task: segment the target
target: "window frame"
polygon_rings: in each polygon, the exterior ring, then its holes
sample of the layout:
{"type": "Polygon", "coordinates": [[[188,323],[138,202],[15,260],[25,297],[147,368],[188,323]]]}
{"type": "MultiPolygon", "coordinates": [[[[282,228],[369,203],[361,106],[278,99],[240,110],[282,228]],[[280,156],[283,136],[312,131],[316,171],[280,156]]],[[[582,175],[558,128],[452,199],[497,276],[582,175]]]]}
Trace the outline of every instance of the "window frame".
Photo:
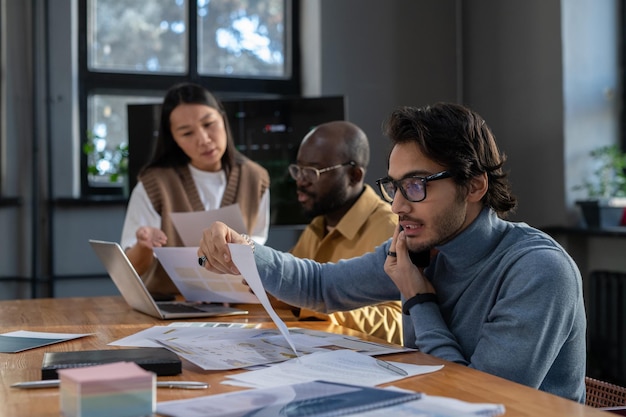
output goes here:
{"type": "Polygon", "coordinates": [[[625,113],[626,109],[626,37],[626,6],[623,2],[619,2],[618,5],[620,18],[619,23],[620,28],[619,33],[620,45],[618,58],[621,69],[621,80],[622,84],[621,99],[622,104],[619,116],[620,117],[619,124],[621,128],[620,134],[621,138],[621,149],[626,152],[626,117],[625,113]]]}
{"type": "Polygon", "coordinates": [[[198,43],[197,0],[188,0],[188,47],[189,53],[187,59],[188,72],[184,74],[142,74],[90,71],[88,65],[87,0],[78,0],[78,92],[80,147],[80,188],[82,196],[120,195],[124,192],[120,186],[98,187],[89,185],[87,169],[87,156],[81,150],[87,140],[88,120],[88,97],[92,94],[126,94],[155,95],[155,101],[159,100],[167,89],[176,83],[185,81],[201,84],[220,97],[235,97],[268,96],[277,97],[301,95],[301,70],[299,4],[299,0],[284,0],[286,13],[289,17],[285,49],[290,52],[286,54],[287,64],[290,69],[290,76],[286,78],[266,78],[258,77],[250,78],[207,76],[198,73],[197,47],[198,43]]]}

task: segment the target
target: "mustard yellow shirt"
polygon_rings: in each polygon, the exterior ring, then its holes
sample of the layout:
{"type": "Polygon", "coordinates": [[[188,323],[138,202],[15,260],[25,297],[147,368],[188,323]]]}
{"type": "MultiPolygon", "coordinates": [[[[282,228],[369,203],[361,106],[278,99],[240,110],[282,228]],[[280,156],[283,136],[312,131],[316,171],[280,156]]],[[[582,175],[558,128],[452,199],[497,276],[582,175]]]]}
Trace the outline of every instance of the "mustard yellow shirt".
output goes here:
{"type": "MultiPolygon", "coordinates": [[[[384,202],[369,185],[365,185],[365,190],[356,202],[343,217],[334,229],[327,231],[323,215],[314,218],[302,233],[294,247],[290,251],[294,256],[311,259],[321,262],[336,262],[341,259],[356,257],[368,252],[392,237],[398,220],[391,210],[390,204],[384,202]]],[[[344,312],[337,312],[327,315],[302,309],[299,314],[300,319],[309,317],[328,318],[333,322],[380,338],[392,343],[402,344],[402,334],[401,305],[399,301],[393,301],[344,312]]]]}

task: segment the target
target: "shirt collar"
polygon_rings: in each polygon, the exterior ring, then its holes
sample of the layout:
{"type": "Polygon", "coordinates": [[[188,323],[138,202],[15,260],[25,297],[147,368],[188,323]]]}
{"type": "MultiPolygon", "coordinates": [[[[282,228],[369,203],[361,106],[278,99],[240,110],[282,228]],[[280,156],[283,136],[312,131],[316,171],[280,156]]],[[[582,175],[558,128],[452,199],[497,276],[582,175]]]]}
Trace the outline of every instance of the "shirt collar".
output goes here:
{"type": "MultiPolygon", "coordinates": [[[[341,219],[334,229],[334,233],[341,233],[346,239],[350,240],[354,239],[356,235],[363,225],[374,211],[375,211],[380,199],[374,190],[369,185],[365,184],[363,192],[348,211],[341,219]]],[[[310,227],[321,240],[325,233],[325,222],[323,216],[317,216],[310,222],[310,227]]]]}

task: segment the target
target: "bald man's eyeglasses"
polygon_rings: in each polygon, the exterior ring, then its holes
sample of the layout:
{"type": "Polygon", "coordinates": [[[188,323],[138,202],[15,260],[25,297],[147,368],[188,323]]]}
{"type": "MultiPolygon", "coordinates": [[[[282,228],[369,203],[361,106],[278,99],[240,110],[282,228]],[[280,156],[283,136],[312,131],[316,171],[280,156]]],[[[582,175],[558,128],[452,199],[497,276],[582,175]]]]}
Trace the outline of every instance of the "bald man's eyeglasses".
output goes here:
{"type": "Polygon", "coordinates": [[[292,178],[297,181],[299,180],[307,182],[314,183],[318,181],[321,174],[327,172],[338,169],[345,166],[356,166],[356,161],[349,161],[344,163],[321,169],[319,169],[312,167],[302,167],[296,164],[292,164],[288,166],[289,173],[292,178]]]}
{"type": "Polygon", "coordinates": [[[426,186],[427,182],[439,180],[452,177],[448,171],[443,171],[426,177],[416,176],[412,176],[396,180],[387,177],[377,180],[376,182],[379,188],[381,196],[388,202],[392,203],[397,192],[399,190],[404,198],[411,202],[418,202],[423,201],[426,197],[426,186]]]}

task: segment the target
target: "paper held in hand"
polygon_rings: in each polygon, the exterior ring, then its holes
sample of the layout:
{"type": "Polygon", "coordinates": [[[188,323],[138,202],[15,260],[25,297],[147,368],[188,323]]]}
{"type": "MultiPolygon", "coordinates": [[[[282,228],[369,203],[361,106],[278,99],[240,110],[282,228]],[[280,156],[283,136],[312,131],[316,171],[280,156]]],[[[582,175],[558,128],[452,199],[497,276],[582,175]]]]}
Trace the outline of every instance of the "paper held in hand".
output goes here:
{"type": "Polygon", "coordinates": [[[234,230],[239,233],[248,233],[244,223],[242,213],[239,204],[233,204],[219,209],[193,212],[185,212],[171,213],[172,222],[182,240],[184,245],[188,247],[198,247],[202,236],[202,230],[216,221],[220,221],[224,223],[234,230]]]}
{"type": "Polygon", "coordinates": [[[259,300],[281,333],[285,338],[295,354],[299,356],[294,344],[290,337],[288,328],[276,313],[273,308],[263,287],[256,265],[252,249],[249,245],[241,244],[234,244],[230,243],[229,246],[233,262],[245,279],[247,283],[259,300]]]}
{"type": "Polygon", "coordinates": [[[234,303],[257,304],[261,303],[256,295],[250,292],[250,288],[243,282],[244,278],[240,275],[222,274],[213,273],[198,265],[197,247],[163,247],[154,248],[154,252],[161,265],[172,280],[187,302],[195,302],[234,303]]]}

